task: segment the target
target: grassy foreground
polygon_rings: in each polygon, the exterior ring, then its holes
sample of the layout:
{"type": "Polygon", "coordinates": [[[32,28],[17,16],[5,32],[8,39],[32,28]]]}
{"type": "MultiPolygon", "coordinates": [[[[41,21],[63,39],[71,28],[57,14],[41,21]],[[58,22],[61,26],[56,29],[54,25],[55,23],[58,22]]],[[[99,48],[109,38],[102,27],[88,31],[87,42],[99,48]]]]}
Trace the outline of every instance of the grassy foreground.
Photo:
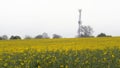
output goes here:
{"type": "Polygon", "coordinates": [[[60,39],[40,39],[22,40],[16,40],[0,41],[0,68],[120,68],[120,37],[115,37],[111,38],[82,38],[60,39]]]}

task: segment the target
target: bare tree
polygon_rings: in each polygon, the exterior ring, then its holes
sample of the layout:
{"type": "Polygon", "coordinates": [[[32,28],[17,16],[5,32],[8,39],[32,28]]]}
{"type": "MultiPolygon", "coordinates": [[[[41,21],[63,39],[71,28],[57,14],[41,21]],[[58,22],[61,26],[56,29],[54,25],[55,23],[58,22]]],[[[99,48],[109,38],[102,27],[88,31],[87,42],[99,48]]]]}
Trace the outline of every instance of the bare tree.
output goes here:
{"type": "Polygon", "coordinates": [[[83,37],[90,37],[92,35],[93,31],[93,29],[89,26],[82,26],[82,30],[83,34],[82,33],[83,37]]]}
{"type": "Polygon", "coordinates": [[[26,35],[24,39],[32,39],[32,37],[28,35],[26,35]]]}
{"type": "Polygon", "coordinates": [[[0,37],[2,38],[0,39],[4,40],[8,40],[8,36],[6,35],[4,35],[0,37]]]}
{"type": "Polygon", "coordinates": [[[93,29],[89,26],[84,26],[82,25],[80,30],[81,32],[80,31],[81,34],[77,37],[90,37],[92,35],[93,31],[93,29]]]}
{"type": "Polygon", "coordinates": [[[48,34],[44,32],[42,35],[42,38],[47,39],[49,38],[48,34]]]}
{"type": "Polygon", "coordinates": [[[8,40],[8,36],[6,35],[2,35],[4,36],[0,36],[0,40],[8,40]]]}

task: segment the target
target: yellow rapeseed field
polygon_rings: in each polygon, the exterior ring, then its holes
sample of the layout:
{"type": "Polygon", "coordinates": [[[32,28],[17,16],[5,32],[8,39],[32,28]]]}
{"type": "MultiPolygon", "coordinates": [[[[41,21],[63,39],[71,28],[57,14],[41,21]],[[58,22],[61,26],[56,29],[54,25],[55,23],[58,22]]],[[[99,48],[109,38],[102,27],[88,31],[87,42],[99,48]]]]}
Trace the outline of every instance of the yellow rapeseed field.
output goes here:
{"type": "Polygon", "coordinates": [[[54,39],[39,39],[21,40],[9,40],[3,41],[5,40],[0,41],[0,68],[120,68],[120,47],[120,37],[107,37],[105,38],[72,38],[54,39]]]}
{"type": "Polygon", "coordinates": [[[112,37],[108,38],[109,37],[105,38],[71,38],[67,39],[69,38],[57,39],[39,39],[23,40],[14,40],[0,41],[0,52],[4,51],[13,52],[21,52],[27,49],[28,49],[32,48],[38,50],[36,51],[51,50],[59,50],[57,49],[61,50],[63,49],[66,50],[72,49],[73,50],[90,49],[92,50],[95,49],[103,49],[108,47],[112,48],[113,47],[120,47],[120,37],[112,37]]]}

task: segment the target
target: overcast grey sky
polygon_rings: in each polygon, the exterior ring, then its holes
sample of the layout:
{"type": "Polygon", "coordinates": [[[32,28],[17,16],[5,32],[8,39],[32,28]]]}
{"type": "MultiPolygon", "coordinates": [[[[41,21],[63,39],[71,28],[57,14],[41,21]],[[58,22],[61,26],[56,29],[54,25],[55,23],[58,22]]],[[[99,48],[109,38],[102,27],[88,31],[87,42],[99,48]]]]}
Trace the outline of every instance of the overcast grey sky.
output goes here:
{"type": "Polygon", "coordinates": [[[78,9],[82,9],[82,24],[85,25],[90,25],[94,30],[94,34],[92,35],[96,35],[102,32],[104,32],[104,33],[116,36],[120,35],[120,13],[120,0],[0,0],[0,35],[4,35],[5,34],[10,36],[11,35],[19,35],[23,37],[26,35],[35,36],[44,32],[47,32],[51,37],[54,33],[62,35],[64,37],[75,37],[73,36],[77,35],[78,23],[78,18],[79,12],[78,14],[78,9]]]}

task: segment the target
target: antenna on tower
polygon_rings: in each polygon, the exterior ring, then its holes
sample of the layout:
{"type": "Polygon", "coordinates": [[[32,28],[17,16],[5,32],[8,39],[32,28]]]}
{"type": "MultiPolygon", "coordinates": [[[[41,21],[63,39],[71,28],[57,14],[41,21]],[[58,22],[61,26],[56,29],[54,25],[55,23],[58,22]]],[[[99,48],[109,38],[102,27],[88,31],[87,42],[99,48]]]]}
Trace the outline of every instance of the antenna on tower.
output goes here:
{"type": "Polygon", "coordinates": [[[79,9],[79,18],[78,23],[79,27],[78,28],[78,37],[81,37],[81,23],[82,25],[81,18],[81,13],[82,9],[79,9]]]}
{"type": "Polygon", "coordinates": [[[79,9],[79,19],[78,24],[81,24],[81,11],[83,10],[79,9]]]}

